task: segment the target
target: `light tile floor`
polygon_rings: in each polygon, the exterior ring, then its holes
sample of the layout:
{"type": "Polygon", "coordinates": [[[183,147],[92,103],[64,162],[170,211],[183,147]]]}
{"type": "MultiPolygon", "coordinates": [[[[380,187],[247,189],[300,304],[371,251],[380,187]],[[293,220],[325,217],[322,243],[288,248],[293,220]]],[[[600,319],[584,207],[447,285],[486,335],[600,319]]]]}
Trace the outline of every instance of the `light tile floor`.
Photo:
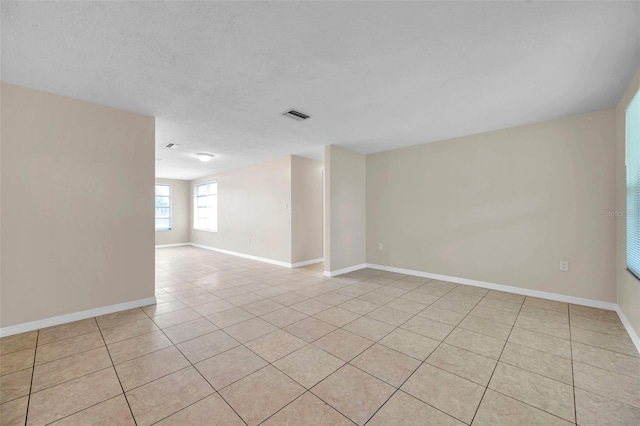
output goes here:
{"type": "Polygon", "coordinates": [[[366,425],[529,425],[640,425],[640,357],[614,312],[397,274],[366,269],[330,279],[321,277],[321,264],[292,270],[189,247],[157,250],[157,305],[112,314],[0,339],[0,424],[57,425],[245,425],[366,425]]]}

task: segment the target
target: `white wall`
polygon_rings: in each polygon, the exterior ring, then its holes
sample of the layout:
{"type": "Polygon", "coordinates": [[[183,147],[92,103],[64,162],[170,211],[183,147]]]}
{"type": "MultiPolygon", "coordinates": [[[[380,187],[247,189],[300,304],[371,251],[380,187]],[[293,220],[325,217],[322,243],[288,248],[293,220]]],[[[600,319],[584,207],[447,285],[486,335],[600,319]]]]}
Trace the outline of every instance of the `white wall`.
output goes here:
{"type": "Polygon", "coordinates": [[[323,162],[291,155],[292,221],[292,263],[321,259],[323,254],[323,162]]]}
{"type": "Polygon", "coordinates": [[[363,264],[366,260],[365,246],[366,240],[366,156],[337,146],[330,145],[325,147],[325,271],[329,273],[363,264]]]}
{"type": "Polygon", "coordinates": [[[615,110],[616,118],[616,181],[615,185],[616,191],[616,212],[622,212],[623,216],[616,217],[616,233],[617,237],[616,252],[616,276],[618,304],[637,334],[640,335],[640,281],[627,270],[626,258],[626,223],[624,214],[626,214],[626,177],[625,154],[625,113],[629,103],[640,89],[640,68],[631,81],[624,95],[615,110]]]}
{"type": "Polygon", "coordinates": [[[218,232],[213,232],[193,230],[193,218],[190,214],[191,239],[192,243],[288,263],[291,263],[291,155],[267,162],[206,177],[191,181],[190,198],[193,199],[193,189],[195,184],[214,180],[218,182],[218,232]]]}
{"type": "Polygon", "coordinates": [[[605,211],[615,209],[614,111],[609,110],[368,155],[367,157],[367,263],[378,264],[610,302],[616,302],[614,259],[615,253],[615,219],[605,216],[605,211]],[[569,260],[570,272],[559,272],[559,260],[569,260]],[[383,243],[384,250],[378,250],[378,243],[383,243]]]}
{"type": "Polygon", "coordinates": [[[154,154],[154,118],[9,84],[2,83],[1,174],[2,216],[0,326],[4,327],[146,298],[154,297],[154,235],[153,220],[154,154]]]}
{"type": "Polygon", "coordinates": [[[190,197],[190,182],[183,180],[156,178],[154,182],[171,185],[171,215],[172,229],[167,231],[155,231],[155,244],[160,245],[188,243],[190,239],[190,224],[192,199],[190,197]]]}

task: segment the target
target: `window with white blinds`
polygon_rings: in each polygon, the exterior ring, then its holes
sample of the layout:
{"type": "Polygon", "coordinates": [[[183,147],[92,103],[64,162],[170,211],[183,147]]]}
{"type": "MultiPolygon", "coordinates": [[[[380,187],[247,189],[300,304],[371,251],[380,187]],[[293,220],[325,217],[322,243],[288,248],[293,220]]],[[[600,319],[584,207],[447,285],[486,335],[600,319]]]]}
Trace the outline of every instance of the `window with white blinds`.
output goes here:
{"type": "Polygon", "coordinates": [[[168,231],[172,229],[171,220],[171,186],[167,184],[155,184],[155,231],[168,231]]]}
{"type": "Polygon", "coordinates": [[[195,186],[194,191],[194,230],[217,231],[217,227],[218,223],[217,218],[217,182],[206,182],[195,186]]]}
{"type": "Polygon", "coordinates": [[[627,210],[626,214],[627,232],[627,264],[628,268],[636,277],[640,278],[640,92],[638,92],[630,104],[626,112],[626,158],[627,210]]]}

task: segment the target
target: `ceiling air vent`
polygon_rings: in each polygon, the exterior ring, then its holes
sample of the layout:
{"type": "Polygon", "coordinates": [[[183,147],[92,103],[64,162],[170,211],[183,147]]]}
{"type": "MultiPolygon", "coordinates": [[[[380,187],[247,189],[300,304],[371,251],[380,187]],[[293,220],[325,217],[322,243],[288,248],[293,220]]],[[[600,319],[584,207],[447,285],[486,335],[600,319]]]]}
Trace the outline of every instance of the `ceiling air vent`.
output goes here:
{"type": "Polygon", "coordinates": [[[291,109],[282,113],[283,116],[291,118],[300,121],[306,120],[306,119],[310,118],[310,116],[297,110],[291,109]]]}
{"type": "Polygon", "coordinates": [[[169,143],[165,145],[165,148],[176,149],[177,149],[181,146],[179,144],[169,143]]]}

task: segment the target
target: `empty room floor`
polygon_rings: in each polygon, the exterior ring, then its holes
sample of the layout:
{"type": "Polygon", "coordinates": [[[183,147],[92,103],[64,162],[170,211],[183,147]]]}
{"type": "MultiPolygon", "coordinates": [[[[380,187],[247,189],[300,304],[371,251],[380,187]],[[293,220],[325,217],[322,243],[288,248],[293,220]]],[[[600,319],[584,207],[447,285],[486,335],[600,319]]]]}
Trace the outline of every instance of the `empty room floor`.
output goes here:
{"type": "Polygon", "coordinates": [[[362,270],[330,279],[322,277],[322,264],[293,270],[190,247],[157,249],[157,305],[107,315],[0,339],[1,424],[55,425],[244,425],[396,425],[489,425],[640,424],[640,357],[614,312],[376,270],[362,270]]]}

